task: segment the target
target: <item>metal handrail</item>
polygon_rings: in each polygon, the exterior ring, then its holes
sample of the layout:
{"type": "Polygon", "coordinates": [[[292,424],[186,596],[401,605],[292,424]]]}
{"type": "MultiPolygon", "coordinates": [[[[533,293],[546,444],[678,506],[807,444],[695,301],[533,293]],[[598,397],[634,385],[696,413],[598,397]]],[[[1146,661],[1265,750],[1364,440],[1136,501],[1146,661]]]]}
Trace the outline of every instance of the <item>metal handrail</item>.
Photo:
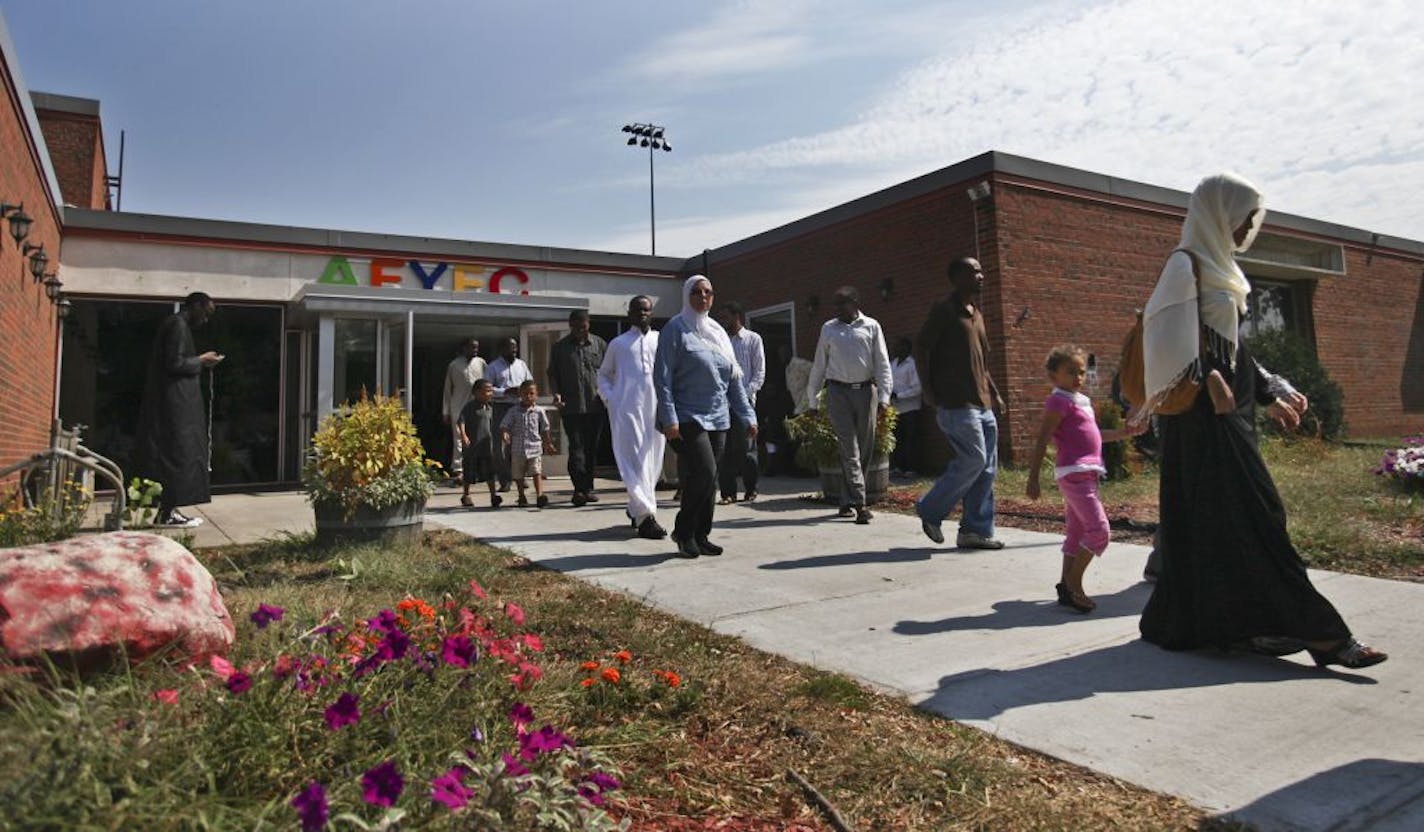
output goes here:
{"type": "MultiPolygon", "coordinates": [[[[106,531],[122,530],[127,495],[121,469],[112,461],[88,449],[81,444],[76,444],[76,451],[55,447],[33,454],[29,458],[0,470],[0,480],[16,472],[22,472],[20,478],[22,486],[31,471],[56,459],[64,459],[88,469],[108,480],[114,485],[114,505],[110,513],[105,517],[104,526],[106,531]]],[[[23,498],[28,502],[28,494],[23,498]]]]}

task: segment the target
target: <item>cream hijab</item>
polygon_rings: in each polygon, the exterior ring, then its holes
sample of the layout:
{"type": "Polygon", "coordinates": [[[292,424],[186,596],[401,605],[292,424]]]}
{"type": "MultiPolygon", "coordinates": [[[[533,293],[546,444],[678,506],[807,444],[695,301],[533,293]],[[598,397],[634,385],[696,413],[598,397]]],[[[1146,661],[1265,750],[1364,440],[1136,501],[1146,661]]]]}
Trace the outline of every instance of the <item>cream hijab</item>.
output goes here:
{"type": "Polygon", "coordinates": [[[679,317],[691,333],[707,342],[725,356],[730,362],[734,378],[741,378],[742,372],[725,329],[705,312],[698,312],[691,307],[690,296],[693,289],[698,283],[705,283],[711,288],[711,282],[703,275],[694,275],[685,281],[682,292],[683,305],[679,317]]]}
{"type": "Polygon", "coordinates": [[[1204,178],[1192,192],[1179,246],[1194,253],[1200,273],[1200,303],[1190,258],[1179,252],[1168,258],[1144,313],[1144,356],[1147,403],[1136,418],[1148,416],[1164,395],[1185,377],[1200,377],[1203,372],[1200,362],[1200,336],[1204,328],[1208,337],[1207,351],[1234,368],[1239,316],[1245,312],[1250,285],[1232,254],[1249,249],[1260,228],[1265,213],[1262,194],[1253,184],[1236,174],[1224,173],[1204,178]],[[1244,240],[1238,247],[1232,234],[1249,217],[1253,220],[1244,240]]]}

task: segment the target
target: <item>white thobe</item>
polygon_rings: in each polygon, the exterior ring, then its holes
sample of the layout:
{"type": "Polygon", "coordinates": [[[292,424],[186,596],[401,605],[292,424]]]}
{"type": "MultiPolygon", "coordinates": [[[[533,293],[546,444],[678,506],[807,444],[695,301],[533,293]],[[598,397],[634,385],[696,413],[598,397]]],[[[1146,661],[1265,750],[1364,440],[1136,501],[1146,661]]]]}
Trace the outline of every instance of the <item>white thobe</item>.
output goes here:
{"type": "Polygon", "coordinates": [[[652,375],[658,340],[656,330],[645,334],[633,327],[612,340],[609,344],[597,378],[598,391],[608,410],[613,448],[618,470],[628,492],[628,512],[638,524],[656,513],[656,484],[661,473],[666,440],[656,426],[656,398],[652,375]]]}
{"type": "Polygon", "coordinates": [[[442,412],[450,427],[452,439],[452,448],[451,473],[458,475],[462,470],[463,443],[456,421],[464,406],[471,399],[473,383],[483,377],[486,363],[483,359],[477,356],[467,360],[462,354],[454,358],[448,365],[443,389],[442,404],[442,412]]]}

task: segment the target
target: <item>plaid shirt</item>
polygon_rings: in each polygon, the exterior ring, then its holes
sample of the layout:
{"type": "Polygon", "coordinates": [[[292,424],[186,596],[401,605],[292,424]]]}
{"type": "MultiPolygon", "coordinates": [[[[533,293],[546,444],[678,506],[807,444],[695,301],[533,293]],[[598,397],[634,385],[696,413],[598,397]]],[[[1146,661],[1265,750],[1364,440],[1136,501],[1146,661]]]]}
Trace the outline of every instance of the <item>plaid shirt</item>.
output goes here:
{"type": "Polygon", "coordinates": [[[521,455],[528,460],[542,456],[544,435],[551,430],[550,422],[542,407],[536,405],[526,408],[521,404],[508,409],[501,424],[501,430],[509,431],[511,438],[511,455],[521,455]]]}

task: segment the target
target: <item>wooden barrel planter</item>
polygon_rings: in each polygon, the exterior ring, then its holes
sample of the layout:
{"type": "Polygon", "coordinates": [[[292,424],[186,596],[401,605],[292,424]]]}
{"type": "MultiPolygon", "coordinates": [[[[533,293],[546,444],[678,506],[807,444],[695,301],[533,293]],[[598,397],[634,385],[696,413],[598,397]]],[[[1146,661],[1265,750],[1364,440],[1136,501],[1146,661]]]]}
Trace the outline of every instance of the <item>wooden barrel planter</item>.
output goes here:
{"type": "MultiPolygon", "coordinates": [[[[883,501],[887,494],[889,486],[889,456],[877,454],[872,459],[869,469],[864,472],[866,483],[866,498],[868,504],[875,504],[883,501]]],[[[836,503],[840,502],[844,479],[840,465],[838,463],[831,465],[821,464],[820,471],[823,500],[836,503]]]]}
{"type": "Polygon", "coordinates": [[[414,543],[418,541],[423,531],[425,500],[411,500],[378,509],[362,505],[348,517],[340,504],[319,504],[315,505],[316,541],[318,545],[376,542],[394,544],[414,543]]]}

